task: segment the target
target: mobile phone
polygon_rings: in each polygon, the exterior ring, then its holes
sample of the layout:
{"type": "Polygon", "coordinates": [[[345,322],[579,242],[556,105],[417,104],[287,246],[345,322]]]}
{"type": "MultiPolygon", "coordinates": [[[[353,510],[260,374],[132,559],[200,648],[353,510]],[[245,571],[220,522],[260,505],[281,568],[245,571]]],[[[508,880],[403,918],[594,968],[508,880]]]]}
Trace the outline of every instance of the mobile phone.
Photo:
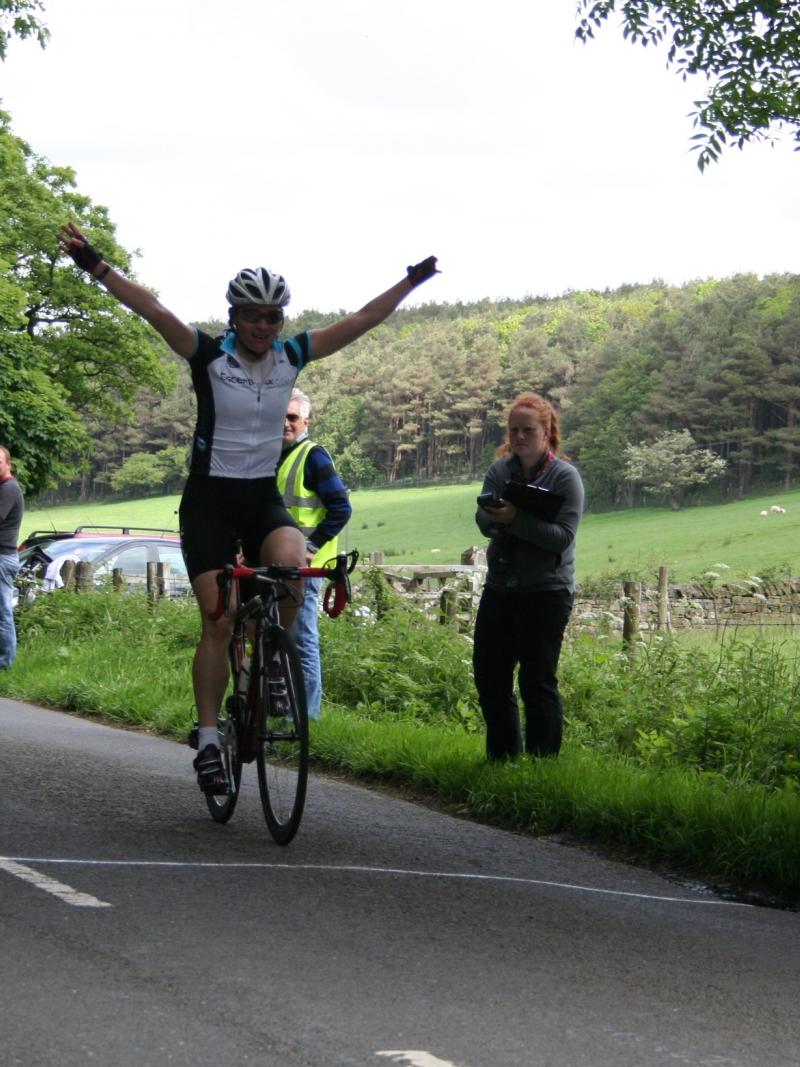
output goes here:
{"type": "Polygon", "coordinates": [[[502,505],[501,499],[492,493],[482,493],[477,498],[477,502],[479,506],[488,509],[497,508],[502,505]]]}

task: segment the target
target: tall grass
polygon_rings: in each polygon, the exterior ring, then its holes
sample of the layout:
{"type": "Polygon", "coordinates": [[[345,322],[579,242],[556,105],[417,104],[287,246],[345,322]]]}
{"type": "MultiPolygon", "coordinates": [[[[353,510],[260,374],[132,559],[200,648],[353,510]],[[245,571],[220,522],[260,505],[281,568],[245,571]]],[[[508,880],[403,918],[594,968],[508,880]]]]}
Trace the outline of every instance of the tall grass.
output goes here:
{"type": "Polygon", "coordinates": [[[192,702],[188,670],[198,637],[197,607],[193,600],[163,600],[152,606],[143,594],[121,595],[104,592],[80,594],[59,590],[38,598],[18,615],[19,650],[16,665],[2,678],[2,691],[9,696],[67,709],[97,714],[112,721],[141,726],[175,737],[184,736],[192,721],[192,702]]]}
{"type": "Polygon", "coordinates": [[[797,640],[752,641],[733,632],[720,642],[703,647],[677,638],[652,638],[641,643],[632,658],[616,643],[576,636],[568,645],[561,666],[562,686],[569,711],[569,729],[574,738],[588,747],[626,756],[642,767],[685,767],[734,785],[743,783],[800,792],[800,671],[797,640]]]}

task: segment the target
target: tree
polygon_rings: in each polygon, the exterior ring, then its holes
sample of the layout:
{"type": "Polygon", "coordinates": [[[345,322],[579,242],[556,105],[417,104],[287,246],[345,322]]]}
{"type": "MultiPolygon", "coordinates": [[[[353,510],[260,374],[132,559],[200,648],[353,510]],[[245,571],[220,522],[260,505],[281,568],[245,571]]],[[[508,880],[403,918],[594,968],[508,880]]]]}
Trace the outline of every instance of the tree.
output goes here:
{"type": "Polygon", "coordinates": [[[586,368],[585,374],[565,398],[570,403],[564,408],[563,429],[568,452],[572,455],[577,448],[577,459],[595,505],[632,503],[629,486],[625,485],[620,462],[620,450],[636,435],[642,432],[642,410],[649,394],[652,360],[634,346],[610,342],[601,349],[596,365],[586,368]]]}
{"type": "Polygon", "coordinates": [[[316,408],[316,398],[312,410],[311,436],[330,452],[338,471],[346,485],[351,489],[370,484],[375,478],[377,472],[359,441],[364,416],[365,402],[363,397],[334,395],[324,407],[316,408]]]}
{"type": "Polygon", "coordinates": [[[0,270],[0,442],[12,451],[15,474],[27,495],[32,496],[66,476],[82,450],[89,448],[89,440],[69,404],[65,392],[38,366],[32,340],[18,328],[23,319],[24,293],[4,279],[0,270]]]}
{"type": "Polygon", "coordinates": [[[154,453],[134,452],[111,477],[111,483],[115,492],[127,496],[137,496],[174,491],[186,478],[186,450],[177,446],[171,446],[154,453]]]}
{"type": "MultiPolygon", "coordinates": [[[[0,411],[14,402],[14,389],[37,373],[47,385],[42,395],[64,412],[61,421],[43,420],[41,441],[42,457],[49,451],[48,463],[36,465],[39,473],[28,488],[37,491],[79,467],[81,457],[77,446],[88,443],[83,434],[66,435],[60,431],[95,416],[108,428],[129,416],[133,401],[143,387],[164,394],[176,372],[165,360],[165,347],[152,330],[78,270],[57,251],[56,232],[65,221],[74,218],[116,265],[130,272],[131,256],[117,244],[107,211],[76,191],[73,171],[53,166],[12,133],[9,116],[0,110],[0,284],[4,293],[0,315],[0,347],[18,360],[25,351],[23,377],[0,376],[0,411]]],[[[8,448],[20,456],[27,441],[16,437],[12,425],[8,448]]]]}
{"type": "Polygon", "coordinates": [[[712,83],[705,98],[695,101],[694,124],[700,131],[693,138],[699,151],[698,166],[702,171],[730,142],[741,149],[747,141],[772,139],[772,132],[785,127],[794,128],[794,137],[800,148],[800,0],[609,0],[579,0],[578,10],[584,12],[575,35],[584,42],[592,38],[595,30],[615,11],[621,15],[624,38],[645,46],[668,43],[667,65],[674,65],[685,81],[689,76],[703,72],[712,83]]]}
{"type": "Polygon", "coordinates": [[[59,250],[55,238],[62,223],[73,218],[116,267],[131,274],[131,255],[118,244],[107,210],[76,191],[73,170],[52,165],[11,132],[10,117],[0,110],[0,272],[27,294],[23,328],[41,351],[51,376],[63,386],[75,407],[81,411],[101,411],[116,417],[128,412],[130,403],[143,386],[162,393],[175,374],[164,365],[165,347],[150,328],[73,265],[59,250]]]}
{"type": "Polygon", "coordinates": [[[698,449],[689,431],[684,429],[680,431],[667,431],[650,444],[628,445],[625,449],[625,476],[633,481],[641,482],[646,490],[669,499],[672,509],[679,510],[686,490],[690,486],[703,484],[721,475],[726,466],[726,462],[709,450],[698,449]]]}
{"type": "Polygon", "coordinates": [[[43,4],[38,0],[0,0],[0,62],[6,58],[8,41],[11,36],[18,36],[21,40],[34,35],[43,49],[49,37],[49,31],[38,18],[36,12],[44,11],[43,4]]]}
{"type": "Polygon", "coordinates": [[[781,279],[771,299],[762,302],[759,309],[764,327],[764,345],[772,365],[772,370],[764,387],[764,396],[770,405],[772,418],[767,434],[777,453],[776,466],[782,475],[784,488],[791,489],[793,476],[800,460],[800,287],[781,279]]]}

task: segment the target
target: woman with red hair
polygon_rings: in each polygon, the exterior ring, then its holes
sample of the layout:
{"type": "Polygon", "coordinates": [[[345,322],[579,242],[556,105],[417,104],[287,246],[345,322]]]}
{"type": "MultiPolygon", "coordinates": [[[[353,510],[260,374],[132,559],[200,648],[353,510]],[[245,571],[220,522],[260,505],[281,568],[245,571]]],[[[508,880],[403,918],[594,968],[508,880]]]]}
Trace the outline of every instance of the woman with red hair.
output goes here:
{"type": "Polygon", "coordinates": [[[507,435],[485,477],[476,520],[483,534],[491,539],[487,553],[488,573],[476,620],[473,661],[475,682],[487,730],[487,757],[493,760],[518,757],[522,750],[520,715],[514,688],[515,670],[519,667],[519,687],[525,714],[524,751],[534,757],[558,755],[563,733],[563,710],[556,674],[564,633],[574,598],[574,542],[584,503],[583,485],[576,469],[560,453],[560,430],[557,412],[546,399],[529,392],[514,399],[507,416],[507,435]]]}

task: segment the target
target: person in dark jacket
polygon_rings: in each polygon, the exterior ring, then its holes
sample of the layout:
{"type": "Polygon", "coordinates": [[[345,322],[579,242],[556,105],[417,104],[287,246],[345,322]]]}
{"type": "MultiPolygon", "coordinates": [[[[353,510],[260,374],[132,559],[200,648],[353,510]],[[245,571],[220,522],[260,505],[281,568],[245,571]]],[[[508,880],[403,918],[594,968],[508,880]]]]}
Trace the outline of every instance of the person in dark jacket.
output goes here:
{"type": "Polygon", "coordinates": [[[558,414],[549,402],[534,393],[521,394],[513,401],[508,414],[507,437],[484,479],[482,496],[493,497],[477,508],[476,521],[483,534],[490,539],[487,555],[488,572],[476,619],[473,659],[474,677],[482,712],[487,728],[487,757],[492,760],[518,757],[522,750],[520,715],[514,688],[515,671],[519,667],[519,688],[525,715],[524,750],[532,756],[555,756],[561,748],[563,726],[563,709],[556,673],[563,637],[574,599],[574,545],[584,503],[583,485],[576,468],[559,455],[560,433],[558,414]],[[529,512],[527,495],[546,501],[529,512]],[[548,491],[543,494],[523,488],[532,485],[548,491]],[[512,504],[503,493],[519,501],[512,504]]]}

